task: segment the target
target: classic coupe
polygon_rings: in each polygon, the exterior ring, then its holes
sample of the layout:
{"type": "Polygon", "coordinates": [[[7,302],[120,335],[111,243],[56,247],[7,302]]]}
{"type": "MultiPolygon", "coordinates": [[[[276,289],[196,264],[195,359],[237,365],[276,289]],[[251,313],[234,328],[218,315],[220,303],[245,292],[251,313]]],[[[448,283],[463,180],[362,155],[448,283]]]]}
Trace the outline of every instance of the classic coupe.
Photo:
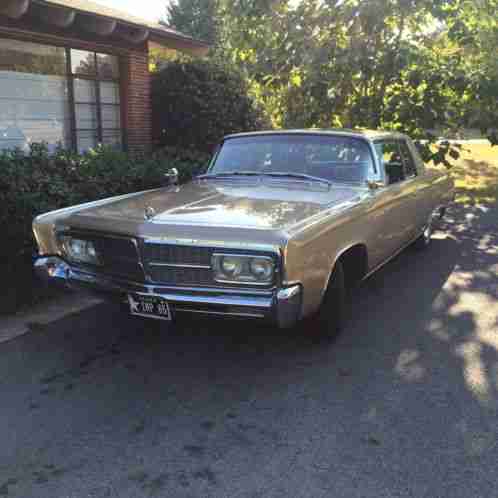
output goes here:
{"type": "Polygon", "coordinates": [[[298,329],[330,337],[343,327],[349,290],[377,270],[411,243],[422,249],[429,245],[434,225],[454,197],[453,183],[448,173],[426,168],[413,142],[405,135],[390,132],[342,130],[293,130],[236,134],[225,137],[216,150],[206,172],[184,185],[178,185],[176,170],[166,173],[167,185],[162,188],[97,201],[44,214],[35,219],[33,229],[40,250],[34,268],[45,280],[59,283],[70,288],[90,290],[115,298],[125,304],[132,315],[168,320],[185,313],[270,320],[279,327],[286,328],[305,323],[298,329]]]}

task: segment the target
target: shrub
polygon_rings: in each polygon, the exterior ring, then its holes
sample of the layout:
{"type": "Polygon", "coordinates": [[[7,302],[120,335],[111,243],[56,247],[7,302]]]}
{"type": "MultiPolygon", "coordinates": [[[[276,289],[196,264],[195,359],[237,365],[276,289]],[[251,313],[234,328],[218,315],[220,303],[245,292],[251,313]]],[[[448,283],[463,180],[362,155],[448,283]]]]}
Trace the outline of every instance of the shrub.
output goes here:
{"type": "Polygon", "coordinates": [[[190,150],[184,151],[174,148],[159,149],[151,158],[132,159],[124,153],[102,147],[81,156],[61,149],[51,156],[44,145],[33,145],[30,154],[26,155],[19,151],[0,153],[0,226],[2,241],[0,245],[0,273],[3,285],[0,312],[11,312],[24,302],[30,302],[38,292],[32,273],[32,257],[36,249],[31,228],[33,218],[42,213],[76,204],[121,194],[159,187],[163,176],[167,169],[175,167],[180,171],[180,181],[187,181],[194,175],[200,173],[209,160],[208,155],[190,150]]]}
{"type": "Polygon", "coordinates": [[[183,183],[202,173],[206,170],[210,160],[210,154],[192,149],[182,149],[174,147],[165,147],[155,152],[151,164],[167,165],[170,168],[177,168],[179,172],[179,177],[180,183],[183,183]]]}
{"type": "Polygon", "coordinates": [[[152,86],[153,112],[153,131],[156,142],[161,146],[169,146],[210,152],[223,136],[230,133],[257,130],[268,128],[269,124],[262,112],[248,95],[248,88],[245,80],[240,73],[217,62],[198,60],[179,60],[168,62],[161,71],[154,75],[152,86]]]}

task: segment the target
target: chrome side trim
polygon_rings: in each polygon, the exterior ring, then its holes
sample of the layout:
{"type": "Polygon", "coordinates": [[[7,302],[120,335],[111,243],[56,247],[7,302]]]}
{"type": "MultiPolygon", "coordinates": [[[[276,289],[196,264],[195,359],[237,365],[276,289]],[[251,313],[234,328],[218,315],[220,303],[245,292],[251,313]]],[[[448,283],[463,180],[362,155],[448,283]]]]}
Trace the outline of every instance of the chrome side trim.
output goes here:
{"type": "Polygon", "coordinates": [[[394,259],[397,256],[412,244],[423,234],[423,230],[420,234],[416,235],[414,238],[410,239],[410,241],[402,246],[398,249],[390,256],[385,260],[371,270],[363,277],[362,281],[366,280],[370,277],[377,271],[394,259]]]}

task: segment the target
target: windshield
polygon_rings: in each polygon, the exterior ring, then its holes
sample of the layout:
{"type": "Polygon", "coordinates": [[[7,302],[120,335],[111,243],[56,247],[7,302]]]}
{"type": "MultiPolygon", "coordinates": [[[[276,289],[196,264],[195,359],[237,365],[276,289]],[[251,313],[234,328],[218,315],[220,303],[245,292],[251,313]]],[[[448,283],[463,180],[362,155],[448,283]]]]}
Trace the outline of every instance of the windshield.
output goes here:
{"type": "Polygon", "coordinates": [[[268,174],[275,173],[297,175],[307,175],[327,180],[333,182],[343,182],[354,183],[366,181],[369,175],[369,171],[373,171],[373,161],[370,149],[366,141],[357,138],[337,135],[301,135],[267,135],[238,137],[227,139],[221,147],[208,174],[245,173],[268,174]]]}

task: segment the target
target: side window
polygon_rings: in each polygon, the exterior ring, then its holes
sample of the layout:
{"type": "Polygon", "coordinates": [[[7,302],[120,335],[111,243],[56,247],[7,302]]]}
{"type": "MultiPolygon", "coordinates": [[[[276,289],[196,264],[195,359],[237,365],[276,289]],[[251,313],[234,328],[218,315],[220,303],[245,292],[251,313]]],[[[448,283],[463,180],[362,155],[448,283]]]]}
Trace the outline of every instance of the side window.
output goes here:
{"type": "Polygon", "coordinates": [[[412,154],[405,140],[400,140],[400,148],[405,168],[406,177],[409,178],[415,177],[418,174],[416,164],[412,154]]]}
{"type": "Polygon", "coordinates": [[[397,141],[391,140],[385,140],[387,141],[376,142],[375,147],[378,158],[386,173],[387,182],[389,185],[405,180],[405,172],[402,158],[397,141]]]}

